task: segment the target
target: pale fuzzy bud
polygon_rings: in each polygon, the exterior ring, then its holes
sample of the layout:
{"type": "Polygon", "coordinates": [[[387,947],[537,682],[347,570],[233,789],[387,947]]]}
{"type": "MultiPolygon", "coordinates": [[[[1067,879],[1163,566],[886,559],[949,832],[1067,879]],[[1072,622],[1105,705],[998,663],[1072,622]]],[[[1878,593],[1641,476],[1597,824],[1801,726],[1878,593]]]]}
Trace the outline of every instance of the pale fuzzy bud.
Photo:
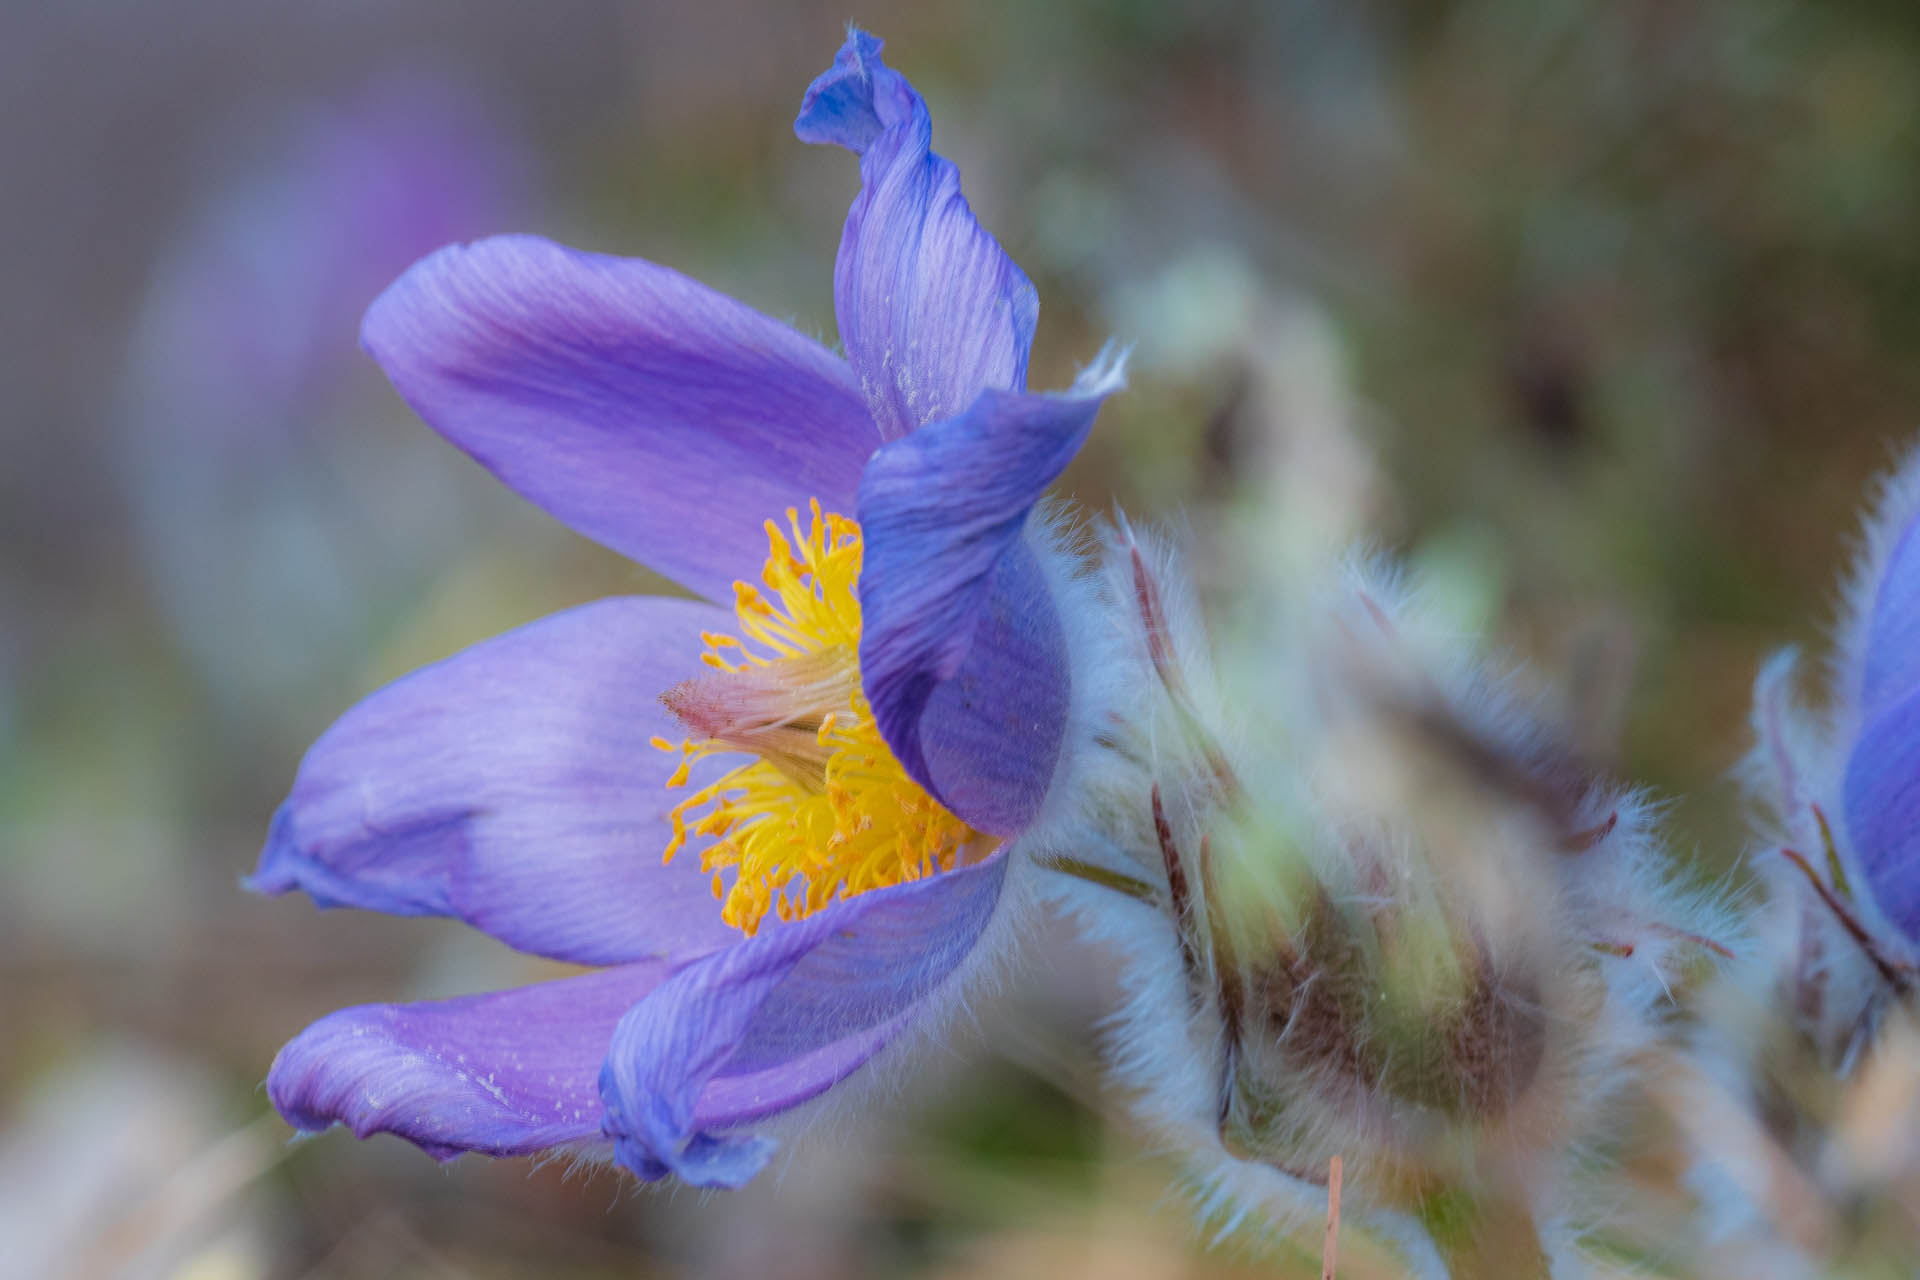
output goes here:
{"type": "Polygon", "coordinates": [[[1114,733],[1132,776],[1116,775],[1107,829],[1127,890],[1082,877],[1066,893],[1090,928],[1125,954],[1132,1000],[1113,1025],[1112,1061],[1138,1096],[1137,1115],[1190,1162],[1211,1200],[1284,1231],[1309,1226],[1326,1211],[1326,1161],[1341,1155],[1361,1221],[1416,1271],[1444,1271],[1409,1212],[1436,1180],[1524,1204],[1557,1271],[1577,1275],[1572,1160],[1596,1134],[1672,993],[1725,950],[1726,919],[1716,904],[1671,880],[1644,801],[1597,786],[1561,755],[1460,643],[1426,625],[1396,582],[1373,566],[1240,606],[1255,624],[1214,675],[1195,607],[1171,558],[1121,529],[1108,541],[1109,594],[1132,605],[1132,658],[1142,673],[1138,705],[1114,733]]]}

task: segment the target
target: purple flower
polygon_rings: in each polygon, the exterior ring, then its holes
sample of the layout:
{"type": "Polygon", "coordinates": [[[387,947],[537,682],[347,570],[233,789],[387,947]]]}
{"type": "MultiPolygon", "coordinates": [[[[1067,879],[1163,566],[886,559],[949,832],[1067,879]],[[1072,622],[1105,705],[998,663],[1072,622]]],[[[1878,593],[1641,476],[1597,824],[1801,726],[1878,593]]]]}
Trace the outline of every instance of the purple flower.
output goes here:
{"type": "Polygon", "coordinates": [[[464,83],[411,63],[390,70],[338,100],[307,104],[267,133],[265,155],[214,185],[160,262],[135,329],[130,351],[129,426],[154,433],[184,467],[208,450],[271,452],[341,394],[351,356],[348,325],[394,273],[437,244],[499,227],[525,204],[524,156],[517,141],[464,83]],[[183,436],[192,436],[194,449],[181,450],[183,436]]]}
{"type": "Polygon", "coordinates": [[[1823,716],[1806,712],[1790,696],[1795,655],[1783,652],[1764,667],[1756,684],[1754,719],[1757,745],[1747,764],[1748,779],[1774,819],[1766,834],[1783,856],[1769,869],[1786,879],[1786,971],[1781,975],[1791,1008],[1831,1058],[1839,1062],[1856,1049],[1890,996],[1910,990],[1920,978],[1920,490],[1920,451],[1915,451],[1885,480],[1865,526],[1829,664],[1830,703],[1823,716]]]}
{"type": "Polygon", "coordinates": [[[390,612],[394,598],[418,592],[424,574],[464,532],[441,469],[409,485],[425,451],[381,445],[380,482],[412,498],[356,520],[369,484],[366,394],[372,382],[351,342],[354,321],[392,276],[434,246],[517,222],[530,194],[518,137],[464,81],[411,61],[388,69],[348,94],[303,104],[264,129],[256,155],[219,173],[158,260],[129,338],[116,418],[122,435],[113,455],[136,530],[135,548],[161,608],[212,709],[256,728],[263,713],[287,716],[337,680],[347,654],[362,647],[368,615],[390,612]]]}
{"type": "Polygon", "coordinates": [[[617,598],[585,605],[488,641],[373,694],[309,750],[251,883],[269,894],[301,888],[321,905],[457,917],[524,951],[600,968],[601,972],[463,1000],[347,1009],[320,1020],[281,1051],[267,1082],[273,1102],[295,1127],[397,1133],[438,1156],[524,1154],[558,1146],[611,1154],[641,1177],[738,1186],[764,1165],[773,1142],[749,1128],[822,1094],[944,1003],[1010,939],[1020,867],[1073,807],[1073,778],[1094,718],[1075,650],[1087,589],[1029,510],[1078,448],[1118,371],[1096,371],[1063,395],[1026,394],[1023,377],[1037,309],[1033,286],[969,213],[954,166],[932,152],[925,104],[858,31],[804,97],[797,133],[859,154],[863,186],[848,215],[834,278],[845,357],[666,268],[512,236],[441,250],[410,269],[368,311],[362,341],[415,411],[514,489],[583,533],[674,578],[704,599],[617,598]]]}

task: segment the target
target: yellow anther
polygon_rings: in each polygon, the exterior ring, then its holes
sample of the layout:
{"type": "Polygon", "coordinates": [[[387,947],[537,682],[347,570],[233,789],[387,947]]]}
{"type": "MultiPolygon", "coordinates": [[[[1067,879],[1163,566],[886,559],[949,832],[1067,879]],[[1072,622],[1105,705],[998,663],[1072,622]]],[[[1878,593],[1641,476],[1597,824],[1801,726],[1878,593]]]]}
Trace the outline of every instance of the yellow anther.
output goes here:
{"type": "Polygon", "coordinates": [[[756,758],[689,795],[673,808],[668,860],[685,845],[689,833],[716,839],[701,855],[728,923],[751,935],[770,911],[781,921],[809,914],[838,899],[952,868],[961,849],[983,839],[909,778],[878,732],[859,680],[861,613],[856,588],[864,551],[859,525],[813,501],[805,529],[798,508],[785,511],[787,529],[766,521],[769,552],[761,577],[766,592],[744,580],[734,582],[735,612],[746,640],[703,631],[703,663],[724,673],[671,692],[667,704],[704,735],[681,744],[684,758],[667,785],[686,785],[692,761],[716,751],[759,753],[756,758]]]}

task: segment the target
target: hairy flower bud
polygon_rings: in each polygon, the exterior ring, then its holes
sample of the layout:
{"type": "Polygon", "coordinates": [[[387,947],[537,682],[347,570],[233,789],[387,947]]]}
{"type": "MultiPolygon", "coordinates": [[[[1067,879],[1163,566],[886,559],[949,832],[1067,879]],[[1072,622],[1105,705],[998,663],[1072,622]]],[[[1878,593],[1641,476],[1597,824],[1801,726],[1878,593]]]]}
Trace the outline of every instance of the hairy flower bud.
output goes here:
{"type": "Polygon", "coordinates": [[[1070,892],[1083,917],[1127,954],[1133,999],[1114,1027],[1113,1058],[1147,1124],[1184,1150],[1199,1179],[1223,1199],[1289,1230],[1325,1213],[1324,1169],[1339,1155],[1362,1220],[1418,1272],[1446,1271],[1419,1221],[1442,1186],[1522,1206],[1549,1262],[1573,1258],[1578,1225],[1570,1155],[1592,1145],[1666,1005],[1725,953],[1725,922],[1712,902],[1670,880],[1643,800],[1596,783],[1376,566],[1249,603],[1217,678],[1174,565],[1123,529],[1107,548],[1111,594],[1129,602],[1143,702],[1128,725],[1131,801],[1114,805],[1112,848],[1131,857],[1128,893],[1082,875],[1070,892]]]}

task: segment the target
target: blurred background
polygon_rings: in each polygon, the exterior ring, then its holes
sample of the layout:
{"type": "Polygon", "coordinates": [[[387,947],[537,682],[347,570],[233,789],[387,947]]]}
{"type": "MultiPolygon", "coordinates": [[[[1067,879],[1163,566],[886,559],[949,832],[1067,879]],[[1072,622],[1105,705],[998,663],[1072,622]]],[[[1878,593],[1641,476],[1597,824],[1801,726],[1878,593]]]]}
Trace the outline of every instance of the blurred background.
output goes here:
{"type": "Polygon", "coordinates": [[[832,341],[831,259],[857,176],[850,156],[800,145],[789,128],[806,82],[830,62],[849,18],[876,31],[933,107],[936,147],[960,164],[975,210],[1037,282],[1043,302],[1033,384],[1062,386],[1110,334],[1135,344],[1133,376],[1064,486],[1087,506],[1176,521],[1203,555],[1256,458],[1279,459],[1304,522],[1369,536],[1425,566],[1460,613],[1522,660],[1591,756],[1674,797],[1674,843],[1710,876],[1735,865],[1744,841],[1729,787],[1756,661],[1781,643],[1817,646],[1865,483],[1914,432],[1920,375],[1920,8],[1890,0],[1615,0],[934,2],[905,8],[808,0],[481,0],[308,6],[96,0],[0,12],[0,383],[7,391],[0,487],[0,1276],[1219,1276],[1273,1271],[1194,1241],[1164,1166],[1105,1116],[1090,1053],[1103,996],[1098,958],[1040,939],[1033,990],[982,1008],[978,1029],[889,1104],[738,1196],[640,1193],[616,1175],[468,1159],[443,1168],[395,1139],[289,1142],[259,1086],[280,1043],[335,1006],[514,985],[546,971],[455,924],[318,911],[238,889],[305,746],[360,695],[425,662],[564,605],[661,584],[525,506],[409,416],[355,343],[364,304],[414,258],[447,241],[514,229],[667,263],[832,341]]]}

